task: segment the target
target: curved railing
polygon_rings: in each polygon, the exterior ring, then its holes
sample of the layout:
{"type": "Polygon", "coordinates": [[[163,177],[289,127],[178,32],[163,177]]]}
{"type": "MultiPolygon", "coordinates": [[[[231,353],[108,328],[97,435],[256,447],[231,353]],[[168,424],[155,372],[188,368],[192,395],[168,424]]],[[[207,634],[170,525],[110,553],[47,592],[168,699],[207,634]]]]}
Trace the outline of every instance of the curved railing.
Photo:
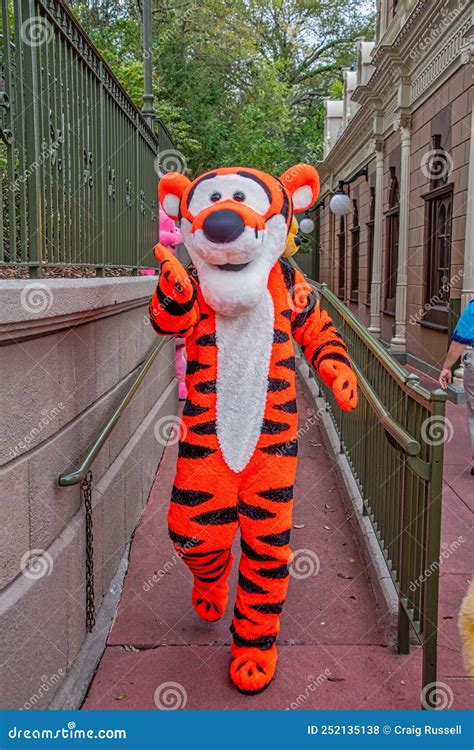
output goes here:
{"type": "Polygon", "coordinates": [[[173,148],[169,133],[158,119],[155,133],[62,0],[2,0],[2,26],[0,98],[0,172],[2,184],[0,273],[5,266],[38,277],[48,265],[68,275],[74,267],[89,267],[100,275],[108,268],[131,270],[155,265],[152,250],[158,236],[157,169],[157,152],[173,148]]]}
{"type": "Polygon", "coordinates": [[[321,306],[326,309],[346,343],[359,380],[359,406],[351,413],[342,412],[335,404],[331,391],[320,381],[320,389],[340,440],[341,450],[346,456],[362,497],[364,512],[370,519],[399,599],[398,646],[400,653],[408,653],[411,627],[424,648],[423,671],[423,685],[436,682],[436,660],[442,480],[444,436],[449,425],[444,418],[446,395],[442,390],[429,391],[420,385],[418,377],[406,371],[367,330],[327,286],[309,280],[319,296],[321,306]]]}

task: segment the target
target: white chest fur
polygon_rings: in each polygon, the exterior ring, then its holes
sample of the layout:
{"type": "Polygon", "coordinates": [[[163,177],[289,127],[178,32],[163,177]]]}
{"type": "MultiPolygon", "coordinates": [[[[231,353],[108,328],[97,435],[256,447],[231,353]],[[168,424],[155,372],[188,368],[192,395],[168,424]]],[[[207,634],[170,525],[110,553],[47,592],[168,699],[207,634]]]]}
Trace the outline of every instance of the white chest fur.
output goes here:
{"type": "Polygon", "coordinates": [[[233,317],[216,314],[216,328],[218,352],[217,373],[217,435],[225,461],[233,471],[240,472],[245,468],[253,453],[260,434],[267,396],[268,375],[273,341],[274,319],[273,301],[267,289],[260,303],[249,312],[233,317]]]}

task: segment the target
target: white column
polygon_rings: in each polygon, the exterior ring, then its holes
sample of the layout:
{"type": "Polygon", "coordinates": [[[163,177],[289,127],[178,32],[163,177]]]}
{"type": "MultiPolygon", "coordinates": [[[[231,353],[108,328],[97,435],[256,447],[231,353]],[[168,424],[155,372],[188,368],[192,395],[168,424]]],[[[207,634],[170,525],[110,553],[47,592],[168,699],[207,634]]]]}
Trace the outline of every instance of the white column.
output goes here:
{"type": "Polygon", "coordinates": [[[375,186],[375,203],[374,236],[372,266],[372,278],[369,280],[371,293],[370,300],[370,322],[369,331],[378,338],[381,331],[381,293],[382,271],[383,241],[383,192],[384,170],[384,143],[383,139],[376,138],[374,141],[374,148],[376,155],[375,186]]]}
{"type": "Polygon", "coordinates": [[[399,232],[398,260],[395,317],[395,334],[391,341],[391,351],[395,353],[406,353],[406,324],[407,302],[407,271],[408,249],[409,205],[410,183],[410,175],[411,123],[409,117],[404,117],[399,120],[398,125],[401,137],[401,164],[399,189],[400,197],[399,232]]]}
{"type": "MultiPolygon", "coordinates": [[[[471,116],[471,132],[469,162],[466,214],[464,251],[463,285],[461,299],[461,312],[472,298],[474,298],[474,107],[471,116]]],[[[454,385],[462,388],[463,382],[464,368],[462,365],[454,371],[454,385]]]]}

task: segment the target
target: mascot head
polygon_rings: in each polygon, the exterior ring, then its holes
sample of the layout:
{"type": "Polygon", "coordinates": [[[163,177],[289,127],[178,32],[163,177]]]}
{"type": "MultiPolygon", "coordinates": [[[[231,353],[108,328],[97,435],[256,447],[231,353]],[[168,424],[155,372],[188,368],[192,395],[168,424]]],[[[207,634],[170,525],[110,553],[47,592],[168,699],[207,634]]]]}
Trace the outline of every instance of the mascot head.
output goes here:
{"type": "Polygon", "coordinates": [[[264,295],[271,268],[284,252],[294,213],[306,210],[316,201],[319,193],[319,178],[315,167],[299,164],[289,169],[278,179],[258,170],[241,167],[221,168],[206,173],[191,181],[180,173],[167,173],[161,179],[159,185],[159,200],[168,216],[179,221],[184,243],[197,270],[203,295],[208,303],[216,312],[227,315],[237,315],[248,311],[255,306],[264,295]]]}

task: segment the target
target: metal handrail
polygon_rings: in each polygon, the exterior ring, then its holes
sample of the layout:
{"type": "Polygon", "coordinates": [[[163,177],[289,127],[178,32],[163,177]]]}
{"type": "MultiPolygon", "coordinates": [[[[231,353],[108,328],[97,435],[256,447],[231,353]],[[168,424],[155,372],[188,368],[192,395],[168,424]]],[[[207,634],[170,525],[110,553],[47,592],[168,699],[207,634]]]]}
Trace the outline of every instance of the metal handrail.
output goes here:
{"type": "Polygon", "coordinates": [[[417,456],[421,450],[421,444],[401,426],[387,411],[356,364],[352,362],[352,366],[357,376],[358,385],[386,432],[390,434],[407,455],[412,456],[417,456]]]}
{"type": "Polygon", "coordinates": [[[70,486],[80,483],[86,476],[100,451],[142,382],[145,376],[159,353],[169,339],[169,337],[164,337],[151,351],[142,363],[141,367],[132,384],[115,408],[107,421],[99,431],[85,450],[81,457],[79,467],[75,470],[62,473],[58,479],[59,486],[70,486]]]}

